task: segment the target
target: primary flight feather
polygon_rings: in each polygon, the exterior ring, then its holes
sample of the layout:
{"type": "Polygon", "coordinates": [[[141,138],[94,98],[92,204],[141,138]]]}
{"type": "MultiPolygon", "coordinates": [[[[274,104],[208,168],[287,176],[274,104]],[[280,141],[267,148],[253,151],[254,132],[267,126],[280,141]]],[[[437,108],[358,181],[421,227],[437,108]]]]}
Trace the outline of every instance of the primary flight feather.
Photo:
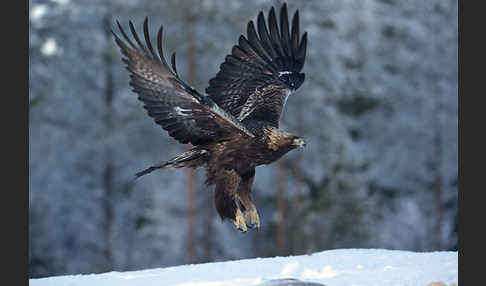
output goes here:
{"type": "Polygon", "coordinates": [[[247,26],[247,36],[240,35],[237,45],[232,48],[231,54],[227,55],[216,76],[210,80],[204,94],[199,92],[183,81],[177,74],[174,52],[171,57],[171,66],[167,63],[162,46],[163,28],[158,29],[156,51],[153,47],[148,30],[148,18],[143,23],[143,42],[137,34],[133,24],[129,22],[132,40],[117,21],[121,36],[113,32],[115,40],[123,55],[123,59],[130,74],[130,85],[144,106],[149,116],[175,139],[183,144],[191,143],[194,147],[162,164],[150,167],[138,173],[137,178],[158,169],[187,167],[191,168],[206,167],[206,184],[216,186],[214,196],[216,209],[222,219],[231,219],[238,230],[245,232],[248,227],[260,227],[260,219],[256,208],[251,199],[251,190],[257,166],[272,163],[293,149],[305,146],[303,139],[279,129],[279,121],[288,96],[304,83],[305,75],[301,71],[305,62],[307,42],[307,32],[300,38],[299,15],[297,10],[294,15],[290,29],[286,3],[280,9],[279,24],[273,6],[268,15],[268,27],[263,12],[258,13],[257,26],[251,20],[247,26]]]}

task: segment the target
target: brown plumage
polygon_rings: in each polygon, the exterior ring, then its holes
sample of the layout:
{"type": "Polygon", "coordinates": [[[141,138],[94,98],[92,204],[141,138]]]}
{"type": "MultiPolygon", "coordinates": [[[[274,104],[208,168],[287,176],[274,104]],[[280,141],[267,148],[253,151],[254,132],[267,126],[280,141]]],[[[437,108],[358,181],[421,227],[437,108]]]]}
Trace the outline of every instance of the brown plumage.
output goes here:
{"type": "Polygon", "coordinates": [[[143,103],[150,117],[175,139],[183,144],[190,143],[195,147],[159,165],[153,166],[135,174],[139,177],[158,169],[179,168],[186,167],[191,168],[206,167],[206,184],[216,186],[214,196],[216,208],[222,219],[228,218],[233,221],[239,230],[246,231],[248,227],[260,227],[260,222],[257,210],[251,200],[251,190],[257,166],[273,163],[292,149],[305,146],[304,141],[297,136],[278,129],[280,117],[288,96],[304,82],[304,74],[300,73],[305,60],[307,37],[306,32],[300,39],[298,11],[293,16],[291,33],[289,27],[286,3],[280,9],[280,31],[273,6],[269,13],[268,30],[262,11],[258,16],[256,30],[252,21],[248,24],[247,37],[241,35],[237,44],[233,47],[231,55],[227,56],[218,73],[210,82],[205,94],[201,94],[183,81],[177,73],[174,53],[171,58],[171,68],[166,61],[162,47],[163,28],[160,28],[157,37],[157,54],[153,49],[148,30],[148,22],[146,18],[143,27],[145,45],[138,36],[132,23],[128,22],[134,42],[117,22],[123,40],[114,32],[115,41],[120,48],[131,78],[130,85],[143,103]]]}

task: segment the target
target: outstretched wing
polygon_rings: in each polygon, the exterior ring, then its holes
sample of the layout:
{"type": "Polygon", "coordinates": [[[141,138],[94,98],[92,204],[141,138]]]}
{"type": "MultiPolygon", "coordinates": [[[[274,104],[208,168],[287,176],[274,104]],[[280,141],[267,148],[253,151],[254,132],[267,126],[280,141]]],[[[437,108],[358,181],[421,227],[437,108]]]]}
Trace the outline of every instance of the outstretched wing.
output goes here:
{"type": "Polygon", "coordinates": [[[278,26],[274,8],[272,7],[268,16],[268,30],[263,12],[259,13],[257,20],[257,31],[252,20],[247,24],[247,37],[241,35],[237,44],[232,49],[232,53],[225,58],[225,62],[221,64],[219,73],[210,80],[206,93],[221,107],[242,121],[252,119],[266,121],[277,127],[284,104],[291,91],[297,89],[304,80],[304,74],[299,73],[302,69],[305,61],[307,41],[307,32],[300,39],[299,30],[299,15],[297,10],[293,16],[291,32],[289,30],[289,24],[286,4],[283,5],[280,11],[280,30],[278,26]]]}
{"type": "Polygon", "coordinates": [[[164,57],[162,46],[162,40],[163,26],[159,30],[157,40],[158,56],[154,51],[150,39],[148,29],[148,18],[144,22],[144,32],[145,46],[141,41],[134,29],[133,24],[129,22],[130,30],[138,46],[133,43],[117,21],[118,27],[126,42],[122,41],[118,35],[112,31],[116,42],[124,56],[123,60],[127,65],[130,75],[130,84],[140,100],[144,103],[144,108],[148,111],[148,115],[174,138],[183,144],[191,142],[194,146],[217,140],[224,136],[240,132],[250,136],[254,136],[239,121],[222,109],[207,96],[201,94],[181,80],[177,72],[175,62],[175,53],[171,56],[172,71],[164,57]]]}

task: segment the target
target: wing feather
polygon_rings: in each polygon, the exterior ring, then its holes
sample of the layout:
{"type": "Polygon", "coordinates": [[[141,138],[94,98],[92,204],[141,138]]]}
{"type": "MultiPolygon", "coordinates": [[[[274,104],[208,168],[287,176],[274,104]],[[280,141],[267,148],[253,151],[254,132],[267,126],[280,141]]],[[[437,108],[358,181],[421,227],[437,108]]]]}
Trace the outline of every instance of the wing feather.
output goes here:
{"type": "Polygon", "coordinates": [[[263,12],[259,12],[257,20],[258,27],[258,31],[261,41],[262,44],[265,48],[271,55],[272,59],[274,59],[278,57],[277,53],[274,49],[272,44],[271,43],[270,36],[267,29],[265,19],[263,12]]]}
{"type": "Polygon", "coordinates": [[[293,17],[292,23],[291,40],[291,49],[295,58],[297,55],[295,54],[297,50],[298,52],[299,46],[300,31],[299,22],[299,15],[298,11],[296,11],[293,17]]]}
{"type": "Polygon", "coordinates": [[[275,13],[275,9],[272,7],[269,14],[268,20],[269,22],[270,36],[272,44],[278,56],[276,60],[282,65],[281,61],[285,55],[283,52],[281,44],[280,35],[277,22],[275,13]]]}
{"type": "Polygon", "coordinates": [[[180,79],[176,69],[175,52],[171,57],[172,70],[166,62],[162,46],[163,26],[159,29],[157,37],[157,55],[151,43],[148,27],[148,18],[144,18],[143,31],[145,43],[144,45],[139,37],[131,20],[128,24],[133,37],[138,46],[130,39],[118,21],[117,24],[124,41],[114,32],[115,41],[124,56],[123,60],[127,65],[127,69],[130,73],[130,85],[133,91],[138,94],[138,99],[143,102],[149,116],[175,139],[182,143],[190,143],[198,145],[218,140],[226,136],[230,136],[239,133],[250,137],[254,136],[245,126],[230,114],[223,110],[209,97],[201,94],[180,79]]]}
{"type": "Polygon", "coordinates": [[[307,32],[305,32],[300,43],[298,52],[297,57],[298,61],[301,66],[303,66],[305,59],[306,55],[307,37],[307,32]]]}
{"type": "Polygon", "coordinates": [[[268,13],[268,28],[263,12],[258,13],[256,24],[252,21],[247,24],[247,36],[241,35],[238,39],[238,43],[232,48],[231,53],[220,66],[220,71],[210,80],[206,93],[222,108],[246,124],[244,120],[256,120],[265,121],[277,126],[286,98],[289,93],[289,88],[281,78],[281,74],[299,73],[303,67],[307,43],[307,33],[300,39],[299,15],[297,10],[293,17],[291,31],[289,25],[287,5],[283,3],[278,20],[273,6],[268,13]]]}
{"type": "Polygon", "coordinates": [[[130,20],[129,23],[129,27],[134,38],[139,46],[140,49],[145,53],[146,53],[146,50],[144,45],[143,45],[136,32],[133,24],[130,20]]]}
{"type": "Polygon", "coordinates": [[[272,62],[272,58],[270,54],[263,46],[259,38],[255,29],[253,21],[248,22],[247,30],[248,40],[252,46],[261,56],[264,60],[265,62],[274,73],[275,69],[275,68],[272,62]]]}
{"type": "Polygon", "coordinates": [[[280,29],[281,35],[281,46],[283,47],[283,51],[286,57],[285,56],[286,61],[285,65],[291,65],[292,63],[295,59],[293,55],[291,42],[290,39],[289,23],[288,20],[287,6],[288,5],[284,4],[280,12],[280,23],[281,31],[280,29]]]}

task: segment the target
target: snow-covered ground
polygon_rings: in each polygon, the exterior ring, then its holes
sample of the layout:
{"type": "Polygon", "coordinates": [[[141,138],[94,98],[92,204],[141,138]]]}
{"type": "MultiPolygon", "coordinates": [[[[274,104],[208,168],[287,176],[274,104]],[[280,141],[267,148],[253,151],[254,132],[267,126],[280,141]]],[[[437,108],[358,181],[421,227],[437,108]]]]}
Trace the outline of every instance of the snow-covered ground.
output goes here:
{"type": "Polygon", "coordinates": [[[79,285],[102,286],[156,286],[172,285],[183,286],[235,286],[268,284],[271,279],[293,278],[308,282],[317,282],[329,286],[335,285],[343,286],[347,285],[402,286],[422,285],[426,286],[433,282],[442,282],[448,286],[454,283],[458,286],[458,252],[428,252],[424,253],[377,249],[341,249],[320,252],[309,255],[282,257],[248,259],[233,261],[197,264],[155,269],[125,272],[113,272],[98,274],[60,276],[37,279],[30,279],[30,286],[75,286],[79,285]]]}

